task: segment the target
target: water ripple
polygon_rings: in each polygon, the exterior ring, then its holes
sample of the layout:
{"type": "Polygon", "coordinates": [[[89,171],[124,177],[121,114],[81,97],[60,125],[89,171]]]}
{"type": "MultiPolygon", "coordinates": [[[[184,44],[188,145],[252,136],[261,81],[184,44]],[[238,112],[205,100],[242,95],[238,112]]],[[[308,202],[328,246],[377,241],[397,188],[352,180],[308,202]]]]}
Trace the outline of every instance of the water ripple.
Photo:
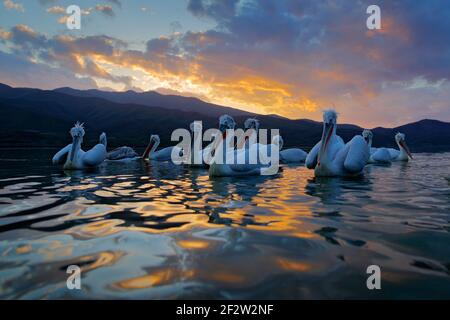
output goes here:
{"type": "Polygon", "coordinates": [[[32,162],[23,158],[29,155],[16,150],[10,159],[0,159],[0,298],[76,298],[364,298],[375,297],[365,287],[366,267],[371,264],[379,264],[383,271],[383,291],[376,298],[421,297],[450,298],[450,248],[450,178],[448,174],[450,154],[420,154],[410,163],[394,163],[389,166],[367,166],[365,177],[356,179],[315,179],[312,171],[300,166],[284,166],[278,175],[270,177],[230,178],[210,179],[206,170],[189,168],[163,163],[146,163],[106,164],[94,172],[61,172],[48,162],[49,155],[36,152],[32,162]],[[83,291],[68,291],[65,285],[67,265],[78,264],[83,272],[83,291]]]}

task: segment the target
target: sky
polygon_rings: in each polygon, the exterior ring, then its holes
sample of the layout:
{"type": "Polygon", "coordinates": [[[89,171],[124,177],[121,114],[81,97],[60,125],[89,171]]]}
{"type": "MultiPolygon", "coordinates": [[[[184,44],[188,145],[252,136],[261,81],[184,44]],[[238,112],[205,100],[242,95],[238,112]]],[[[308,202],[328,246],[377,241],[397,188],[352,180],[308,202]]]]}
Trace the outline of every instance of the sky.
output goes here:
{"type": "Polygon", "coordinates": [[[17,87],[33,87],[47,89],[68,86],[81,89],[96,88],[119,91],[130,90],[142,91],[155,90],[159,92],[197,97],[206,101],[264,114],[276,114],[293,119],[306,118],[320,121],[322,110],[332,107],[339,112],[339,121],[371,128],[380,126],[391,127],[427,118],[450,122],[450,0],[417,0],[322,0],[105,0],[0,0],[0,82],[17,87]],[[67,29],[65,9],[70,5],[78,5],[82,10],[80,30],[67,29]],[[381,10],[381,30],[369,30],[366,25],[368,5],[377,4],[381,10]]]}

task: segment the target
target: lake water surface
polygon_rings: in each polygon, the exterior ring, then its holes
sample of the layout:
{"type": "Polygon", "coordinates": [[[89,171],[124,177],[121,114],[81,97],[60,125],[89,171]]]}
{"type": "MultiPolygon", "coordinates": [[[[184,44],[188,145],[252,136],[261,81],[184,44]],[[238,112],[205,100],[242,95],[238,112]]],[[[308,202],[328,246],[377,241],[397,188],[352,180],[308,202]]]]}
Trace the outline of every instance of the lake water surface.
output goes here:
{"type": "Polygon", "coordinates": [[[450,298],[450,154],[416,154],[414,161],[383,166],[367,166],[364,177],[358,179],[314,178],[313,171],[300,166],[284,166],[278,175],[270,177],[222,178],[209,179],[207,170],[153,162],[147,163],[105,164],[95,172],[65,172],[51,165],[50,159],[55,150],[4,150],[0,151],[0,299],[118,298],[139,299],[206,298],[235,299],[367,298],[371,299],[450,298]],[[368,290],[366,286],[366,268],[373,263],[381,267],[381,290],[368,290]],[[80,265],[82,290],[67,290],[67,265],[80,265]]]}

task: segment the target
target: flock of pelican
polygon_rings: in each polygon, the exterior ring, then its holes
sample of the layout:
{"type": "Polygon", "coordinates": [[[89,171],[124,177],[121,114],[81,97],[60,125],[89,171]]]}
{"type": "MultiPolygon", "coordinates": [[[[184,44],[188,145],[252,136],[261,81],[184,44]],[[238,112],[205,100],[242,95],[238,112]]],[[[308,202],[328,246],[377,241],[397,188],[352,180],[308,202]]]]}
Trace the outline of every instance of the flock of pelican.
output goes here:
{"type": "MultiPolygon", "coordinates": [[[[294,163],[305,164],[307,168],[314,169],[315,176],[354,176],[361,175],[365,166],[372,163],[390,163],[394,161],[407,161],[413,158],[405,140],[405,136],[402,132],[395,135],[395,140],[399,149],[385,148],[372,148],[373,133],[369,130],[364,130],[361,135],[354,136],[349,142],[345,143],[341,137],[336,134],[337,124],[337,113],[333,110],[325,110],[323,116],[323,128],[321,140],[308,153],[299,148],[283,149],[283,138],[278,135],[273,138],[270,144],[252,143],[248,136],[241,136],[235,146],[225,152],[224,157],[231,152],[236,157],[248,157],[253,151],[270,153],[271,144],[276,146],[279,151],[279,159],[281,163],[294,163]]],[[[141,156],[131,147],[123,146],[108,152],[106,134],[102,132],[98,144],[88,151],[82,151],[81,146],[85,132],[82,124],[77,122],[70,132],[73,141],[55,154],[52,160],[53,164],[61,164],[65,170],[77,170],[97,167],[104,162],[115,162],[135,160],[171,161],[173,152],[183,155],[183,150],[177,146],[166,147],[158,150],[160,139],[158,135],[151,135],[148,145],[141,156]]],[[[260,175],[265,165],[258,162],[254,164],[247,163],[229,164],[214,160],[214,152],[210,151],[218,147],[216,139],[205,148],[196,151],[191,147],[190,158],[190,165],[208,167],[210,176],[235,176],[260,175]],[[213,153],[211,161],[203,161],[199,164],[194,164],[193,158],[206,159],[213,153]]],[[[229,138],[226,134],[227,129],[235,130],[236,126],[234,119],[228,115],[222,115],[219,119],[219,129],[222,133],[225,142],[223,146],[234,144],[234,137],[229,138]]],[[[255,119],[247,119],[244,124],[244,131],[252,129],[257,133],[259,129],[259,121],[255,119]]],[[[195,133],[201,129],[195,122],[190,125],[191,136],[195,139],[199,139],[195,133]]]]}

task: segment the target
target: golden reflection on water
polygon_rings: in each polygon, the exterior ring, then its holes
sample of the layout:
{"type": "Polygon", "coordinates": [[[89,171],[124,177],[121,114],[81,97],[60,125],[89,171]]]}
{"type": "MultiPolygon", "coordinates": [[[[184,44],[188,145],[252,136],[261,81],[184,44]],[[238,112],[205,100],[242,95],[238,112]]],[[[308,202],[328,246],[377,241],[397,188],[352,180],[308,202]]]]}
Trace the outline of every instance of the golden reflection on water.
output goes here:
{"type": "Polygon", "coordinates": [[[93,238],[104,237],[118,232],[121,230],[120,226],[122,223],[122,221],[118,219],[112,220],[105,220],[97,221],[73,227],[69,229],[64,231],[64,233],[68,234],[76,238],[81,239],[88,239],[93,238]]]}
{"type": "Polygon", "coordinates": [[[299,272],[303,272],[308,271],[312,269],[312,265],[308,263],[290,260],[285,258],[280,257],[276,259],[277,263],[279,264],[281,268],[285,270],[299,272]]]}
{"type": "Polygon", "coordinates": [[[246,280],[244,276],[239,274],[240,273],[232,273],[225,271],[220,271],[216,272],[212,272],[210,276],[211,279],[215,281],[232,284],[237,284],[242,283],[246,280]]]}
{"type": "Polygon", "coordinates": [[[123,290],[129,290],[142,289],[151,287],[160,286],[187,279],[192,278],[194,274],[193,271],[184,271],[180,272],[177,270],[169,268],[164,268],[166,269],[158,270],[150,274],[149,274],[128,279],[116,283],[112,286],[123,290]]]}
{"type": "MultiPolygon", "coordinates": [[[[366,179],[351,181],[314,179],[312,170],[296,166],[284,166],[282,172],[273,177],[232,178],[210,179],[206,170],[176,167],[164,164],[130,164],[127,171],[116,165],[117,175],[109,166],[96,173],[55,173],[50,176],[40,175],[26,177],[22,180],[4,180],[0,201],[0,238],[0,251],[5,272],[0,274],[12,290],[0,284],[0,297],[14,297],[14,283],[25,277],[42,292],[55,293],[64,286],[66,265],[79,264],[92,292],[86,292],[85,298],[114,296],[118,293],[132,292],[140,298],[151,292],[156,298],[189,296],[191,287],[202,292],[211,292],[214,297],[225,298],[240,290],[244,292],[278,289],[283,292],[283,287],[317,280],[317,276],[334,276],[342,267],[349,275],[368,263],[383,263],[386,281],[399,285],[414,280],[415,275],[447,276],[445,267],[435,257],[447,256],[433,246],[425,246],[428,234],[416,241],[428,249],[423,252],[411,245],[410,236],[419,230],[439,230],[444,243],[449,241],[445,227],[445,214],[448,210],[448,198],[428,195],[423,187],[408,194],[399,191],[397,167],[383,169],[382,174],[374,167],[366,179]],[[402,234],[408,235],[401,244],[391,245],[402,234]],[[418,209],[424,209],[413,217],[410,212],[418,209]],[[15,266],[26,266],[22,272],[15,266]],[[185,284],[188,291],[179,290],[185,284]]],[[[445,186],[439,185],[440,192],[448,190],[449,185],[445,180],[445,186]]],[[[345,285],[346,278],[339,278],[335,282],[345,285]]],[[[295,287],[285,292],[304,292],[295,287]]],[[[15,291],[27,291],[22,284],[15,291]]],[[[411,171],[402,167],[407,178],[411,171]]]]}
{"type": "Polygon", "coordinates": [[[181,270],[169,267],[163,269],[154,271],[152,273],[120,281],[114,284],[113,287],[125,290],[133,290],[161,286],[178,282],[183,281],[187,282],[196,280],[198,281],[215,282],[233,285],[237,285],[246,281],[245,276],[238,273],[232,273],[225,270],[211,270],[211,272],[206,273],[199,270],[181,270]]]}
{"type": "Polygon", "coordinates": [[[57,258],[65,257],[69,257],[72,256],[73,252],[73,247],[70,245],[66,245],[63,241],[57,240],[53,240],[51,241],[47,241],[44,246],[38,247],[37,252],[42,256],[45,261],[51,261],[57,258]]]}
{"type": "Polygon", "coordinates": [[[121,252],[114,252],[104,251],[99,253],[95,256],[88,256],[82,257],[85,261],[89,261],[94,260],[94,262],[90,264],[81,271],[87,271],[97,269],[103,267],[112,265],[122,257],[125,254],[121,252]]]}
{"type": "Polygon", "coordinates": [[[208,248],[210,245],[210,243],[206,241],[194,240],[179,240],[176,244],[185,249],[199,250],[208,248]]]}
{"type": "Polygon", "coordinates": [[[24,254],[28,253],[32,251],[32,246],[30,245],[22,245],[24,246],[20,246],[16,248],[16,253],[19,254],[24,254]]]}

